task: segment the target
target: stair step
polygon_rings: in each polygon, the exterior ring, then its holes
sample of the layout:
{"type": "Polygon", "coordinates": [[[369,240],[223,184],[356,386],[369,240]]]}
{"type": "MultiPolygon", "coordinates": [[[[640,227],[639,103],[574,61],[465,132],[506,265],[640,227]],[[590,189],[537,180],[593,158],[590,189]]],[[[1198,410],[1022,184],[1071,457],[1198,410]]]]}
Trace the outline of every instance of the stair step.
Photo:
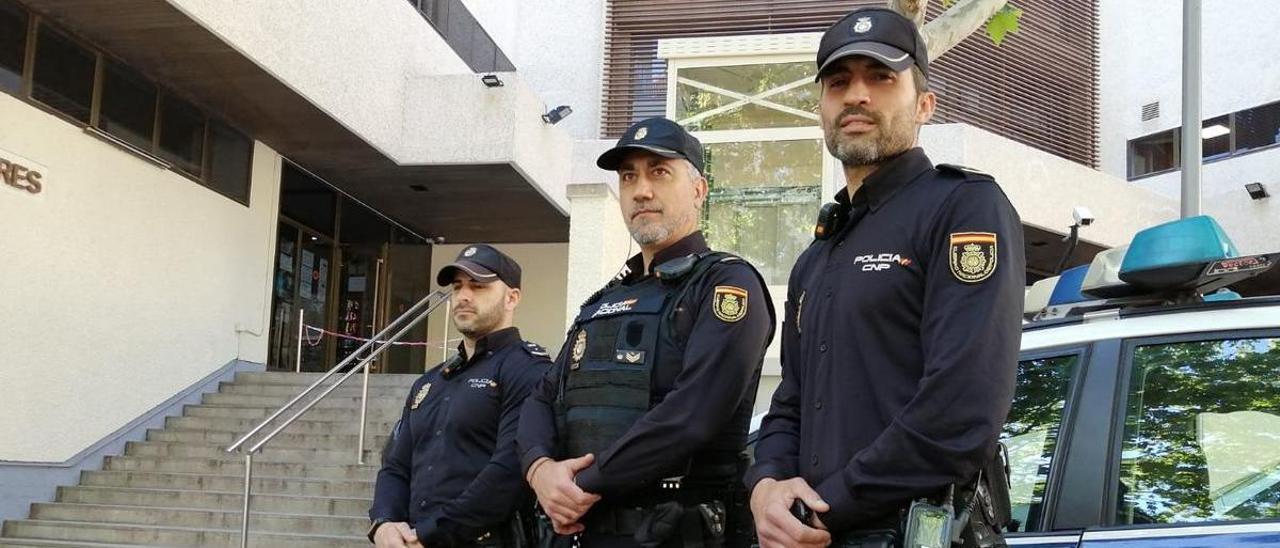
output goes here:
{"type": "MultiPolygon", "coordinates": [[[[281,398],[281,404],[301,393],[306,387],[299,385],[275,384],[255,384],[231,382],[221,382],[217,393],[268,396],[276,396],[281,398]]],[[[385,386],[369,385],[369,399],[397,399],[402,405],[412,386],[413,380],[401,386],[385,386]]],[[[345,384],[334,390],[331,396],[360,397],[362,389],[359,379],[353,378],[345,384]]],[[[318,388],[316,392],[323,390],[318,388]]]]}
{"type": "MultiPolygon", "coordinates": [[[[125,452],[126,456],[182,457],[195,458],[221,459],[239,462],[243,460],[242,454],[236,453],[228,453],[221,447],[209,445],[192,445],[170,442],[127,442],[125,452]]],[[[272,462],[338,464],[355,463],[355,449],[303,448],[277,447],[273,445],[267,445],[254,458],[255,464],[272,462]]],[[[364,450],[364,462],[379,462],[381,457],[381,448],[364,450]]]]}
{"type": "MultiPolygon", "coordinates": [[[[240,526],[242,518],[241,510],[132,506],[62,503],[37,503],[32,505],[31,520],[91,522],[152,526],[167,526],[237,530],[240,526]]],[[[255,511],[250,514],[250,531],[334,535],[358,535],[367,528],[369,518],[362,516],[340,516],[280,513],[261,513],[255,511]]]]}
{"type": "MultiPolygon", "coordinates": [[[[237,511],[242,507],[243,497],[241,491],[192,491],[149,488],[135,488],[84,486],[64,486],[58,488],[56,502],[61,503],[198,509],[237,511]]],[[[306,496],[271,494],[254,492],[252,503],[254,508],[261,511],[277,513],[365,517],[372,502],[371,498],[306,496]]]]}
{"type": "MultiPolygon", "coordinates": [[[[213,446],[225,448],[239,438],[243,433],[239,432],[168,428],[148,430],[147,441],[157,442],[178,443],[189,445],[213,446]]],[[[268,447],[277,448],[312,448],[345,449],[353,452],[358,444],[358,434],[292,434],[286,430],[271,441],[268,447]]],[[[389,437],[387,432],[370,432],[366,433],[366,448],[380,448],[389,437]]]]}
{"type": "MultiPolygon", "coordinates": [[[[56,502],[32,504],[29,519],[6,521],[0,528],[0,548],[102,548],[239,546],[245,456],[228,452],[224,449],[322,376],[281,372],[239,373],[231,382],[220,382],[218,392],[205,394],[200,405],[185,405],[183,416],[166,418],[164,429],[149,429],[146,441],[126,443],[124,455],[106,457],[102,470],[81,472],[78,485],[58,487],[56,502]]],[[[364,532],[383,445],[402,412],[407,391],[420,375],[370,375],[363,465],[354,463],[359,440],[362,390],[360,377],[349,379],[278,435],[254,460],[253,493],[249,545],[257,547],[309,548],[368,547],[364,532]]],[[[270,429],[284,421],[276,419],[270,429]]]]}
{"type": "MultiPolygon", "coordinates": [[[[255,407],[203,404],[185,406],[184,415],[192,417],[235,418],[244,419],[264,419],[276,411],[278,407],[259,406],[255,407]]],[[[359,421],[360,413],[358,408],[327,408],[322,407],[311,409],[302,416],[311,420],[334,421],[346,421],[355,424],[359,421]]],[[[366,415],[374,421],[393,422],[399,418],[402,412],[400,408],[383,410],[371,407],[366,415]]],[[[291,416],[286,413],[285,417],[291,416]]]]}
{"type": "MultiPolygon", "coordinates": [[[[235,374],[234,383],[239,384],[266,384],[300,386],[299,392],[318,380],[323,375],[319,373],[244,372],[243,372],[235,374]]],[[[370,374],[368,384],[372,387],[401,387],[407,391],[421,375],[417,374],[370,374]]],[[[356,374],[341,386],[359,386],[361,381],[356,374]]],[[[332,377],[324,386],[340,378],[340,374],[332,377]]]]}
{"type": "Polygon", "coordinates": [[[79,540],[75,541],[69,541],[46,539],[38,539],[0,538],[0,548],[34,548],[57,547],[90,548],[157,548],[157,545],[102,543],[79,540]]]}
{"type": "MultiPolygon", "coordinates": [[[[213,417],[174,416],[167,418],[165,422],[166,428],[227,432],[242,435],[258,425],[262,419],[213,417]]],[[[358,415],[353,419],[347,419],[339,421],[324,421],[312,419],[306,415],[288,426],[281,434],[337,434],[356,435],[358,431],[358,415]]],[[[389,433],[399,416],[393,418],[377,419],[370,417],[366,425],[367,433],[384,434],[389,433]]]]}
{"type": "MultiPolygon", "coordinates": [[[[202,404],[243,407],[265,407],[275,409],[289,402],[289,398],[282,396],[227,393],[208,393],[203,396],[202,404]]],[[[313,409],[324,409],[335,408],[359,410],[362,398],[357,395],[353,396],[331,394],[318,401],[313,409]]],[[[371,396],[368,400],[368,407],[370,411],[377,409],[384,411],[390,410],[398,413],[403,410],[405,395],[397,397],[388,397],[376,398],[371,396]]],[[[314,397],[310,396],[303,402],[312,402],[314,397]]],[[[295,408],[300,408],[304,403],[295,404],[295,408]]]]}
{"type": "MultiPolygon", "coordinates": [[[[176,546],[234,546],[239,544],[240,535],[239,527],[228,529],[84,522],[76,521],[56,521],[32,519],[5,522],[3,529],[4,543],[22,539],[41,539],[106,543],[176,546]]],[[[282,534],[251,530],[249,544],[254,547],[309,548],[366,548],[369,542],[362,534],[346,535],[326,535],[282,534]]]]}
{"type": "MultiPolygon", "coordinates": [[[[80,484],[84,486],[164,489],[181,489],[195,491],[239,492],[243,488],[243,474],[222,476],[216,475],[176,473],[118,471],[83,471],[80,484]]],[[[370,475],[366,480],[337,480],[278,477],[266,477],[260,474],[256,463],[252,487],[254,495],[269,494],[338,497],[372,498],[374,490],[374,476],[370,475]]]]}
{"type": "MultiPolygon", "coordinates": [[[[191,473],[215,475],[239,475],[243,478],[244,466],[242,461],[203,458],[111,456],[105,459],[104,469],[124,471],[145,471],[175,473],[191,473]]],[[[254,461],[254,474],[272,477],[319,478],[345,480],[374,480],[379,466],[377,461],[367,460],[365,465],[349,464],[329,464],[286,462],[260,462],[254,461]]]]}

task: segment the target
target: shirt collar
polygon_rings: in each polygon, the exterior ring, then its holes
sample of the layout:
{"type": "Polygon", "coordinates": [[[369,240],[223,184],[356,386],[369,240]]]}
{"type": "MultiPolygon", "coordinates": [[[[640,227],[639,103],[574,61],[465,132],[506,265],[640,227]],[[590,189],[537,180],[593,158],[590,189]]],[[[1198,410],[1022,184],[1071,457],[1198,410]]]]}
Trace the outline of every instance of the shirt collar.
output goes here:
{"type": "Polygon", "coordinates": [[[914,147],[883,163],[878,169],[865,179],[859,189],[851,199],[843,188],[837,193],[836,201],[845,206],[869,204],[871,210],[875,211],[885,204],[900,190],[926,171],[931,170],[934,166],[922,148],[914,147]]]}
{"type": "Polygon", "coordinates": [[[462,356],[467,363],[474,361],[476,357],[483,356],[490,351],[495,351],[511,344],[522,342],[519,330],[513,326],[492,332],[476,341],[474,356],[467,356],[465,350],[465,345],[460,342],[457,348],[459,356],[462,356]]]}
{"type": "Polygon", "coordinates": [[[709,248],[701,231],[696,231],[656,253],[650,265],[649,272],[643,272],[643,259],[642,254],[636,254],[627,261],[623,273],[620,278],[623,283],[630,283],[638,280],[652,273],[653,268],[667,261],[693,254],[707,252],[709,248]]]}

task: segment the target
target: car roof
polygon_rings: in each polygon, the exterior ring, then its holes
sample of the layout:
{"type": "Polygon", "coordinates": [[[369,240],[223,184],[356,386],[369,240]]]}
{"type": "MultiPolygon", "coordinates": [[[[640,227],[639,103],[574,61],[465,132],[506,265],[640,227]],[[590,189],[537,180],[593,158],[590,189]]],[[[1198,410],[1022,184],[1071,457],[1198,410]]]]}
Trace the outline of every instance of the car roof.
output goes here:
{"type": "Polygon", "coordinates": [[[1054,347],[1086,343],[1101,340],[1205,332],[1214,332],[1275,327],[1280,326],[1280,297],[1258,297],[1221,302],[1206,302],[1174,306],[1156,306],[1126,309],[1115,309],[1060,319],[1029,323],[1023,326],[1021,350],[1025,352],[1054,347]]]}

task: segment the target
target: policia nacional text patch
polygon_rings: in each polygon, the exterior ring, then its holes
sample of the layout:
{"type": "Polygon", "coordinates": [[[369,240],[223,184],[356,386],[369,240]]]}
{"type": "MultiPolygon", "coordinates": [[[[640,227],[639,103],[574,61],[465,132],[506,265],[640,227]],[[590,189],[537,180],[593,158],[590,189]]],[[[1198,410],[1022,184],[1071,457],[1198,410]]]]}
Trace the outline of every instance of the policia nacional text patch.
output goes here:
{"type": "Polygon", "coordinates": [[[985,280],[995,271],[997,264],[997,237],[995,233],[978,232],[950,233],[950,267],[953,274],[959,281],[967,283],[976,283],[985,280]]]}
{"type": "Polygon", "coordinates": [[[748,294],[746,290],[733,286],[715,286],[714,297],[712,305],[716,317],[726,322],[732,323],[741,320],[747,312],[748,294]]]}

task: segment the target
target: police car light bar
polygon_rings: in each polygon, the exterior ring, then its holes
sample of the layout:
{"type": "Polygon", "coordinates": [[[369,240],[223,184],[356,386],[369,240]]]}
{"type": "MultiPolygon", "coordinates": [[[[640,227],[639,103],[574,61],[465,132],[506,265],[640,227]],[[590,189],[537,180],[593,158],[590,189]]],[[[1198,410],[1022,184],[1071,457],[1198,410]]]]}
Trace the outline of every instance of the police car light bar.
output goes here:
{"type": "Polygon", "coordinates": [[[1057,277],[1041,280],[1027,290],[1025,312],[1035,320],[1081,314],[1088,311],[1143,305],[1230,300],[1240,296],[1232,291],[1203,297],[1214,292],[1271,270],[1280,259],[1280,253],[1240,257],[1235,247],[1215,220],[1205,215],[1162,224],[1136,233],[1129,246],[1100,252],[1089,265],[1072,268],[1057,277]]]}
{"type": "Polygon", "coordinates": [[[1134,237],[1121,265],[1118,278],[1129,284],[1147,290],[1191,289],[1205,270],[1205,264],[1238,256],[1238,252],[1218,223],[1209,216],[1197,216],[1166,223],[1140,231],[1134,237]]]}

